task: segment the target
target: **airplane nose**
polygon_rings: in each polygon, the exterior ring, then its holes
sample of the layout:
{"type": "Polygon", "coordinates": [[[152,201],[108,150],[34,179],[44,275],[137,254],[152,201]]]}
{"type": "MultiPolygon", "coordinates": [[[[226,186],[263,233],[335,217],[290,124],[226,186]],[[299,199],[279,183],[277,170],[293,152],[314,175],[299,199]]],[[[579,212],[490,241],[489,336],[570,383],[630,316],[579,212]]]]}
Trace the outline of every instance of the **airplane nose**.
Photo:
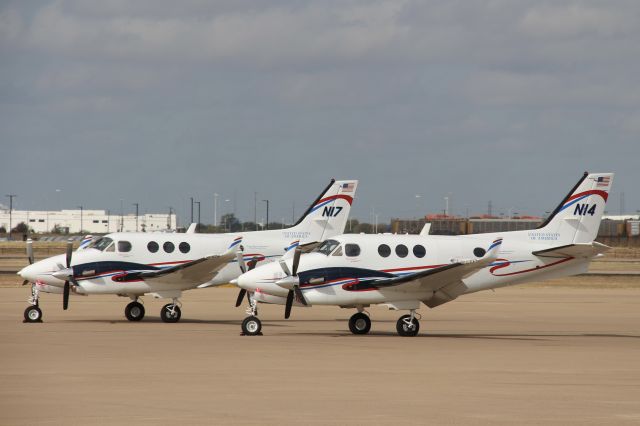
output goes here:
{"type": "Polygon", "coordinates": [[[17,276],[18,275],[25,280],[32,281],[30,282],[35,282],[36,280],[33,265],[29,265],[17,272],[17,276]]]}

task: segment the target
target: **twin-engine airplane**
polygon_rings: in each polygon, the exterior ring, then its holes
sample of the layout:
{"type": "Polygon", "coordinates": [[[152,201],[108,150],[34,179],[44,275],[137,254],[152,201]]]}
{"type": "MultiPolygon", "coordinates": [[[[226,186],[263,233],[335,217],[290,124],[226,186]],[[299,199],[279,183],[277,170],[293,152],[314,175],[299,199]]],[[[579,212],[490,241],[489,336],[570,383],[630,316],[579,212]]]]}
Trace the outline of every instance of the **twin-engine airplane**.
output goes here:
{"type": "Polygon", "coordinates": [[[591,259],[607,250],[607,246],[594,242],[613,180],[613,173],[585,174],[542,225],[534,230],[454,236],[390,235],[342,235],[326,240],[311,253],[303,254],[300,248],[288,252],[280,261],[256,268],[241,275],[234,283],[252,294],[248,317],[242,323],[243,334],[251,335],[260,334],[261,323],[257,316],[256,302],[280,303],[285,305],[285,318],[289,317],[293,305],[335,305],[359,310],[349,319],[349,330],[355,334],[367,334],[371,327],[371,321],[364,309],[373,304],[385,304],[393,309],[410,311],[398,319],[396,329],[400,336],[415,336],[419,330],[417,310],[421,302],[431,308],[447,303],[464,294],[516,284],[578,274],[586,272],[591,259]]]}
{"type": "Polygon", "coordinates": [[[126,306],[125,315],[129,321],[139,321],[145,316],[145,309],[139,300],[140,296],[148,294],[173,300],[161,309],[161,319],[166,322],[177,322],[181,316],[179,298],[184,290],[214,286],[227,283],[236,278],[249,267],[262,263],[269,263],[282,256],[287,248],[321,241],[343,233],[358,184],[356,180],[332,181],[306,211],[296,224],[287,229],[221,234],[171,233],[114,233],[103,236],[80,250],[73,252],[69,242],[66,254],[51,257],[34,263],[32,244],[26,245],[30,265],[17,273],[25,280],[23,284],[32,283],[32,295],[24,315],[26,322],[39,322],[42,317],[39,301],[39,292],[61,293],[63,297],[63,308],[67,310],[70,293],[82,295],[97,294],[114,294],[130,297],[133,301],[126,306]]]}

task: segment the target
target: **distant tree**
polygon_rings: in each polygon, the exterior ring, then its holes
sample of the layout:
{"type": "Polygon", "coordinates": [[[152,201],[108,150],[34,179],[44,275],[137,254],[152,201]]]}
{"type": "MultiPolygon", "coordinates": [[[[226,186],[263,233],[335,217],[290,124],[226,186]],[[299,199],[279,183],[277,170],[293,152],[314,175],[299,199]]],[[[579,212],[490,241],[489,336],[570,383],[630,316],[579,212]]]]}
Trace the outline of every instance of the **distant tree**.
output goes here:
{"type": "Polygon", "coordinates": [[[52,234],[60,235],[64,233],[64,229],[58,224],[55,224],[52,230],[51,231],[52,234]]]}
{"type": "Polygon", "coordinates": [[[29,228],[27,224],[23,222],[21,222],[15,226],[12,230],[12,232],[21,234],[25,234],[29,233],[29,228]]]}
{"type": "Polygon", "coordinates": [[[220,227],[225,230],[222,232],[238,232],[242,230],[242,226],[241,222],[237,219],[233,213],[227,213],[222,216],[220,220],[220,227]]]}
{"type": "Polygon", "coordinates": [[[0,234],[6,234],[7,232],[6,227],[4,226],[0,226],[0,234]]]}

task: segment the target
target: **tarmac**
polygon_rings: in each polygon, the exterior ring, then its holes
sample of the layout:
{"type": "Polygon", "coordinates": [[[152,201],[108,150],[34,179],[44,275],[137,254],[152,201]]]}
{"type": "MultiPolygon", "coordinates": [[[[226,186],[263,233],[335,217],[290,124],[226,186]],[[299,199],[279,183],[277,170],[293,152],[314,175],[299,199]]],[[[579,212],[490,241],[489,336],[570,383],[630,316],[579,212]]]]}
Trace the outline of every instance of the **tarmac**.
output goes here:
{"type": "Polygon", "coordinates": [[[61,295],[44,295],[41,300],[44,323],[22,323],[29,288],[0,288],[0,425],[41,425],[312,424],[474,424],[640,424],[640,288],[586,288],[574,287],[515,287],[465,296],[433,310],[423,307],[420,335],[413,338],[396,336],[394,323],[403,312],[390,311],[383,307],[371,307],[372,333],[359,337],[348,332],[347,319],[354,311],[331,307],[294,308],[291,319],[283,320],[283,306],[260,306],[264,336],[240,337],[240,322],[245,317],[244,308],[234,308],[237,290],[228,287],[189,291],[183,299],[182,320],[174,325],[160,322],[159,310],[166,301],[146,298],[147,317],[140,323],[127,322],[122,311],[129,299],[112,296],[71,297],[69,311],[62,311],[61,295]]]}

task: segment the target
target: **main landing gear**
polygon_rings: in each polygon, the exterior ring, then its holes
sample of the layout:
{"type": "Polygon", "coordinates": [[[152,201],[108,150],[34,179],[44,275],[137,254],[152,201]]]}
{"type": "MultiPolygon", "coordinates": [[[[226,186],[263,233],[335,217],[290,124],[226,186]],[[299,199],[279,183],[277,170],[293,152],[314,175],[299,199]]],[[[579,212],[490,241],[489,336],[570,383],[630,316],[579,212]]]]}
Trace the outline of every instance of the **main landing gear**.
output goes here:
{"type": "Polygon", "coordinates": [[[31,296],[28,300],[31,306],[27,307],[24,312],[24,323],[42,322],[42,312],[39,306],[39,292],[34,283],[31,288],[31,296]]]}
{"type": "Polygon", "coordinates": [[[410,314],[401,316],[398,320],[396,324],[396,328],[397,332],[400,336],[407,337],[412,337],[417,335],[419,331],[419,322],[416,316],[415,310],[411,310],[410,314]]]}
{"type": "MultiPolygon", "coordinates": [[[[398,335],[406,337],[416,336],[419,331],[419,321],[420,316],[412,309],[409,314],[401,316],[396,323],[396,328],[398,335]]],[[[358,308],[359,312],[353,315],[349,320],[349,329],[353,334],[362,335],[369,333],[371,326],[371,321],[368,314],[364,310],[363,308],[358,308]]]]}
{"type": "Polygon", "coordinates": [[[143,305],[139,302],[137,297],[135,300],[128,304],[125,309],[125,314],[126,318],[130,321],[140,321],[144,318],[145,314],[145,309],[143,305]]]}
{"type": "Polygon", "coordinates": [[[254,299],[250,297],[250,305],[246,312],[248,316],[244,319],[241,325],[242,332],[241,335],[253,336],[258,335],[262,335],[261,330],[261,322],[257,316],[258,314],[257,303],[254,299]]]}
{"type": "Polygon", "coordinates": [[[170,323],[175,323],[179,321],[181,317],[181,310],[180,308],[181,304],[177,298],[173,298],[171,303],[164,305],[160,312],[160,316],[163,322],[170,323]]]}

